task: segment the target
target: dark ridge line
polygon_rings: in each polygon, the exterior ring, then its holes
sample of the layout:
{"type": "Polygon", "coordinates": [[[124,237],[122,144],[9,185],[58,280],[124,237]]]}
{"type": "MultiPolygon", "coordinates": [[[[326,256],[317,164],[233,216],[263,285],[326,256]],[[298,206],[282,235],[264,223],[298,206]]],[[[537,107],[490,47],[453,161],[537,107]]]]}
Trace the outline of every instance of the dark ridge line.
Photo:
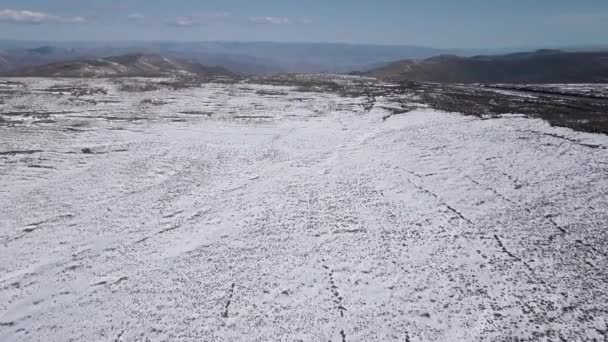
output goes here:
{"type": "Polygon", "coordinates": [[[13,112],[6,112],[0,113],[0,114],[8,116],[23,116],[27,117],[32,116],[45,116],[52,115],[71,114],[75,114],[78,112],[70,111],[51,111],[47,112],[25,111],[21,112],[15,111],[11,111],[13,112]]]}
{"type": "MultiPolygon", "coordinates": [[[[554,239],[557,235],[563,237],[570,234],[567,230],[556,223],[553,219],[553,215],[545,215],[544,218],[545,219],[552,224],[555,228],[561,232],[561,234],[556,234],[549,237],[550,241],[554,239]]],[[[586,243],[581,240],[576,240],[575,243],[580,245],[584,247],[593,254],[593,253],[601,255],[608,259],[608,255],[594,247],[590,244],[586,243]]],[[[480,183],[467,175],[466,177],[470,179],[473,183],[485,187],[494,193],[499,197],[506,201],[519,207],[519,205],[495,191],[494,189],[486,185],[480,183]]],[[[594,268],[598,267],[585,260],[583,261],[594,268]]],[[[532,214],[531,208],[524,208],[525,211],[532,214]]]]}
{"type": "Polygon", "coordinates": [[[495,89],[500,90],[509,90],[519,92],[532,94],[551,95],[556,95],[562,97],[570,97],[591,99],[598,100],[608,100],[608,97],[604,96],[599,96],[591,94],[574,93],[562,92],[555,90],[537,88],[533,88],[525,86],[517,86],[495,85],[483,85],[479,88],[495,89]]]}
{"type": "Polygon", "coordinates": [[[242,115],[240,116],[235,116],[232,118],[237,119],[268,119],[275,118],[272,116],[263,116],[265,115],[257,116],[252,116],[242,115]]]}
{"type": "Polygon", "coordinates": [[[175,216],[184,212],[184,210],[179,210],[175,212],[164,216],[161,217],[163,218],[170,218],[175,217],[175,216]]]}
{"type": "Polygon", "coordinates": [[[50,218],[46,220],[33,223],[27,225],[22,229],[20,233],[5,238],[0,241],[0,243],[7,243],[15,241],[24,238],[28,234],[40,229],[40,226],[46,223],[51,223],[56,222],[60,220],[75,217],[71,214],[63,214],[65,215],[60,215],[56,217],[50,218]]]}
{"type": "Polygon", "coordinates": [[[479,182],[471,177],[467,175],[466,177],[473,183],[479,186],[486,188],[486,190],[491,191],[494,195],[503,200],[511,204],[516,204],[515,202],[501,194],[493,188],[485,184],[483,184],[479,182]]]}
{"type": "Polygon", "coordinates": [[[522,259],[515,255],[506,248],[502,241],[498,236],[499,235],[494,234],[494,237],[500,247],[504,253],[505,253],[513,259],[517,261],[522,263],[528,270],[534,274],[534,271],[530,265],[522,259]]]}
{"type": "Polygon", "coordinates": [[[562,227],[557,224],[553,219],[551,215],[546,215],[545,218],[557,229],[564,234],[568,234],[568,231],[562,227]]]}
{"type": "MultiPolygon", "coordinates": [[[[563,136],[555,133],[550,133],[544,132],[541,134],[548,136],[556,138],[561,139],[577,144],[581,146],[597,149],[606,149],[606,147],[601,145],[581,143],[580,141],[563,136]]],[[[537,131],[533,131],[531,132],[535,132],[537,131]]],[[[536,132],[539,133],[541,132],[536,132]]]]}
{"type": "Polygon", "coordinates": [[[534,133],[539,135],[543,135],[555,138],[564,140],[580,146],[586,147],[594,149],[607,149],[607,147],[602,145],[594,144],[589,144],[581,142],[580,141],[575,139],[569,138],[565,136],[554,133],[543,132],[532,130],[523,130],[522,132],[534,133]]]}
{"type": "Polygon", "coordinates": [[[448,209],[454,213],[461,219],[470,224],[474,226],[475,225],[471,220],[467,218],[460,212],[448,204],[446,203],[443,204],[448,208],[448,209]]]}
{"type": "Polygon", "coordinates": [[[605,258],[608,258],[608,255],[605,253],[599,250],[595,247],[590,244],[583,241],[579,239],[578,239],[574,241],[576,242],[575,243],[579,244],[585,247],[591,251],[592,252],[601,255],[605,258]]]}
{"type": "Polygon", "coordinates": [[[163,229],[156,233],[155,235],[159,235],[170,231],[175,230],[181,227],[180,223],[179,225],[178,223],[177,225],[163,229]]]}
{"type": "Polygon", "coordinates": [[[0,155],[8,155],[12,156],[20,154],[28,154],[40,153],[45,152],[42,150],[15,150],[11,151],[0,151],[0,155]]]}
{"type": "MultiPolygon", "coordinates": [[[[444,206],[453,213],[459,218],[472,225],[475,226],[475,225],[476,224],[466,217],[459,211],[450,205],[445,202],[441,200],[439,196],[431,191],[415,183],[408,179],[417,189],[426,193],[432,196],[439,201],[444,206]]],[[[406,171],[413,175],[420,178],[423,178],[423,176],[411,171],[406,171]]]]}
{"type": "Polygon", "coordinates": [[[229,290],[227,302],[226,301],[224,312],[220,315],[224,318],[228,318],[229,314],[229,308],[231,304],[234,293],[235,287],[235,283],[232,283],[230,288],[229,290]]]}

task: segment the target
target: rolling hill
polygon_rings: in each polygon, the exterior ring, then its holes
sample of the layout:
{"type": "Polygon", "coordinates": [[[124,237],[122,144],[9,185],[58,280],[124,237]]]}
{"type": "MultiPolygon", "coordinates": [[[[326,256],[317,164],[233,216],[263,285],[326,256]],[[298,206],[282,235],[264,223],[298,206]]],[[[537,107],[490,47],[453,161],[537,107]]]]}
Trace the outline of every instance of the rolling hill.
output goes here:
{"type": "Polygon", "coordinates": [[[196,62],[180,59],[166,58],[159,55],[145,54],[128,54],[119,56],[91,59],[83,59],[54,63],[38,66],[28,67],[9,72],[5,75],[11,76],[32,77],[132,77],[136,76],[151,77],[174,76],[199,76],[206,77],[232,75],[231,71],[218,67],[208,67],[196,62]]]}
{"type": "Polygon", "coordinates": [[[565,52],[558,50],[539,50],[534,52],[516,53],[504,55],[464,57],[449,55],[442,55],[422,60],[401,60],[362,74],[389,81],[409,81],[451,83],[597,83],[608,82],[608,52],[565,52]]]}
{"type": "Polygon", "coordinates": [[[86,55],[71,48],[62,48],[50,46],[41,46],[34,48],[14,49],[8,48],[0,51],[0,72],[6,73],[24,68],[37,66],[64,61],[84,58],[86,55]]]}

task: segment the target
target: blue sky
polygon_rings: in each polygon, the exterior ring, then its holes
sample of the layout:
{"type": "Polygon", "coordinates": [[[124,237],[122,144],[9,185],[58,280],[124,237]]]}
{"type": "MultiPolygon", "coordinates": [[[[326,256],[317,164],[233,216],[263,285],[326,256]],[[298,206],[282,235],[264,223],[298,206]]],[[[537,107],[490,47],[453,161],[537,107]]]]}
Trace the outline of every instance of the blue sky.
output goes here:
{"type": "Polygon", "coordinates": [[[281,0],[90,0],[0,0],[0,39],[33,40],[132,40],[211,41],[221,40],[238,41],[329,42],[420,45],[436,47],[494,48],[498,47],[608,45],[608,0],[425,0],[281,0]]]}

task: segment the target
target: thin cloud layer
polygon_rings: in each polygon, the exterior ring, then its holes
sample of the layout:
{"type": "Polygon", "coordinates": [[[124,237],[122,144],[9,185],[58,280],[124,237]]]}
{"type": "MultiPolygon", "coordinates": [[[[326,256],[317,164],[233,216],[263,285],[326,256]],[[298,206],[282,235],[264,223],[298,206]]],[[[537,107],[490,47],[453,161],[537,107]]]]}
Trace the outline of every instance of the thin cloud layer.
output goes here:
{"type": "Polygon", "coordinates": [[[0,21],[24,24],[60,23],[71,23],[78,24],[85,23],[88,21],[83,17],[78,16],[76,17],[66,17],[58,16],[42,12],[23,10],[5,9],[0,11],[0,21]]]}
{"type": "Polygon", "coordinates": [[[214,22],[222,21],[230,19],[232,16],[232,14],[228,12],[210,12],[206,13],[199,13],[194,15],[188,16],[181,16],[167,21],[168,26],[185,27],[189,27],[205,25],[214,22]]]}
{"type": "Polygon", "coordinates": [[[208,13],[203,13],[187,16],[180,16],[166,21],[166,24],[177,27],[189,27],[206,25],[212,23],[231,21],[237,23],[246,23],[263,24],[278,25],[301,24],[310,24],[313,20],[306,18],[295,18],[271,16],[245,17],[234,16],[228,12],[212,12],[208,13]]]}
{"type": "MultiPolygon", "coordinates": [[[[276,16],[262,16],[250,17],[234,16],[229,12],[203,12],[190,15],[180,16],[168,19],[164,21],[166,25],[177,27],[191,27],[202,26],[215,23],[231,21],[234,23],[246,23],[276,25],[309,24],[313,21],[306,18],[296,18],[276,16]]],[[[35,24],[52,23],[77,24],[88,23],[87,19],[81,16],[68,17],[37,11],[28,10],[0,9],[0,22],[7,22],[19,24],[35,24]]],[[[154,21],[153,18],[148,18],[143,14],[139,12],[134,12],[125,16],[126,20],[136,23],[143,23],[149,21],[154,21]]]]}
{"type": "Polygon", "coordinates": [[[266,16],[264,17],[252,17],[251,16],[250,21],[254,23],[269,24],[280,25],[291,24],[292,22],[293,21],[289,18],[285,17],[278,17],[266,16]]]}

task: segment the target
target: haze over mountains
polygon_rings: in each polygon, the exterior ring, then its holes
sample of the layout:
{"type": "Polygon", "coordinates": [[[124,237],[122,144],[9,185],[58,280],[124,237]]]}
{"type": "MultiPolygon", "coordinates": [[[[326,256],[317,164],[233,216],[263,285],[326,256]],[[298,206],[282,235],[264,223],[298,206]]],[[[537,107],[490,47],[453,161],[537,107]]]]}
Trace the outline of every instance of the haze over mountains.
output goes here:
{"type": "Polygon", "coordinates": [[[45,45],[35,47],[15,48],[0,48],[0,72],[12,71],[26,67],[46,64],[59,61],[70,60],[84,57],[86,55],[82,53],[78,53],[75,49],[54,47],[45,45]]]}
{"type": "MultiPolygon", "coordinates": [[[[595,83],[608,81],[608,50],[598,51],[575,51],[543,50],[502,54],[478,54],[480,50],[435,49],[426,47],[334,44],[208,42],[199,43],[50,43],[39,45],[35,42],[0,42],[0,74],[11,76],[112,77],[186,75],[209,76],[226,75],[232,73],[252,75],[282,73],[354,73],[390,81],[413,81],[451,83],[595,83]]],[[[505,52],[498,49],[487,53],[505,52]]]]}
{"type": "Polygon", "coordinates": [[[368,45],[317,43],[230,42],[56,42],[0,41],[0,72],[12,71],[26,67],[46,64],[54,62],[87,58],[101,58],[136,53],[155,54],[167,57],[194,60],[208,66],[220,66],[239,73],[252,74],[263,74],[287,72],[314,73],[341,73],[370,70],[394,61],[405,59],[422,59],[444,54],[467,56],[513,52],[518,50],[482,49],[440,49],[417,46],[368,45]]]}

